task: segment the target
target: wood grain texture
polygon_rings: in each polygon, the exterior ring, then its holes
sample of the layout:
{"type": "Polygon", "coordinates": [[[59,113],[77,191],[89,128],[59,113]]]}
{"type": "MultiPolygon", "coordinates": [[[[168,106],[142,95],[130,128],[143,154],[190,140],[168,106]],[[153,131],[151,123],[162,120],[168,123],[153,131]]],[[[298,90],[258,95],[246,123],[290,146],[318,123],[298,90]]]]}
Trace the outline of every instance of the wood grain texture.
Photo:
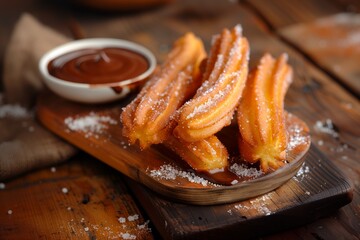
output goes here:
{"type": "Polygon", "coordinates": [[[260,16],[267,26],[278,36],[295,47],[310,60],[346,87],[348,91],[360,97],[359,71],[357,66],[360,56],[359,47],[359,16],[355,13],[359,11],[359,2],[355,1],[328,1],[324,0],[316,1],[307,0],[299,2],[289,2],[281,0],[270,1],[264,2],[255,0],[253,1],[246,1],[246,5],[255,13],[260,16]]]}
{"type": "Polygon", "coordinates": [[[0,239],[103,239],[122,238],[122,236],[133,236],[137,239],[153,239],[153,234],[147,218],[136,204],[123,181],[117,172],[102,164],[93,158],[82,153],[67,163],[33,172],[19,178],[6,182],[5,188],[0,191],[0,239]],[[127,220],[130,215],[137,219],[131,221],[127,220]],[[118,218],[124,218],[124,222],[120,223],[118,218]],[[7,211],[12,211],[10,215],[7,211]]]}
{"type": "Polygon", "coordinates": [[[275,30],[288,26],[301,22],[304,23],[313,21],[319,18],[327,16],[341,12],[345,10],[345,6],[341,6],[335,1],[318,0],[318,1],[307,0],[291,2],[290,1],[282,0],[263,1],[259,0],[245,0],[244,3],[250,7],[258,14],[262,16],[268,26],[275,30]]]}
{"type": "Polygon", "coordinates": [[[340,78],[342,82],[358,96],[360,96],[360,73],[359,69],[360,55],[360,15],[356,14],[342,13],[323,18],[322,18],[312,22],[303,24],[296,24],[279,30],[280,34],[291,42],[313,59],[324,69],[331,74],[340,78]]]}

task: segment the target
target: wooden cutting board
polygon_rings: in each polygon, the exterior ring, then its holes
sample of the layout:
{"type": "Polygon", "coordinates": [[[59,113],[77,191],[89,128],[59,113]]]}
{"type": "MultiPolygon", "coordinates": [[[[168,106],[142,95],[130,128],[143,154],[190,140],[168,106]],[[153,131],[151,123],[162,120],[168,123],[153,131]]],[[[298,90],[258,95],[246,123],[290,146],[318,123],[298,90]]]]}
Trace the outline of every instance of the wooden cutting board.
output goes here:
{"type": "MultiPolygon", "coordinates": [[[[319,217],[350,202],[352,198],[352,187],[340,171],[314,147],[310,148],[305,158],[299,158],[306,161],[293,161],[300,164],[293,168],[291,174],[295,176],[275,190],[256,197],[260,192],[255,193],[250,199],[219,205],[209,205],[207,204],[230,202],[226,199],[228,187],[214,187],[197,183],[189,183],[188,178],[178,178],[180,181],[178,191],[173,181],[171,185],[163,184],[165,193],[161,195],[142,185],[157,186],[158,179],[148,178],[138,169],[143,169],[146,165],[160,168],[163,162],[156,159],[165,159],[172,162],[175,157],[171,152],[164,148],[155,148],[145,152],[141,151],[135,146],[129,146],[121,135],[121,129],[118,118],[121,111],[121,107],[127,104],[126,100],[106,105],[85,105],[71,102],[56,96],[50,92],[46,92],[39,97],[37,107],[37,117],[46,127],[61,137],[125,174],[134,180],[129,179],[131,188],[155,225],[165,239],[214,239],[230,237],[239,232],[243,233],[243,237],[257,236],[304,223],[319,217]],[[181,198],[183,190],[183,181],[187,182],[185,186],[192,189],[192,193],[196,194],[196,189],[210,191],[216,189],[214,194],[208,196],[209,202],[202,202],[205,206],[189,204],[191,198],[181,198]],[[97,116],[99,121],[97,128],[85,131],[80,131],[90,119],[85,119],[84,116],[97,116]],[[75,121],[82,118],[81,122],[75,121]],[[136,161],[132,161],[135,157],[136,161]]],[[[236,189],[232,189],[229,194],[236,194],[236,189]]],[[[153,190],[164,193],[155,187],[153,190]]],[[[256,192],[257,188],[252,189],[256,192]]]]}

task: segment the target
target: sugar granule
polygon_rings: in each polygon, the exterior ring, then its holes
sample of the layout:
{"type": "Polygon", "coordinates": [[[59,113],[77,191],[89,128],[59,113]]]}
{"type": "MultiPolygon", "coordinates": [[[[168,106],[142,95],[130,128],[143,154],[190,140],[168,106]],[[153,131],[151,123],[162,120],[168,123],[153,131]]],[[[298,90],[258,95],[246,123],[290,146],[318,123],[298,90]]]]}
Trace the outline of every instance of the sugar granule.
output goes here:
{"type": "Polygon", "coordinates": [[[122,239],[127,239],[125,240],[132,239],[136,239],[136,236],[132,234],[125,232],[127,233],[120,233],[120,237],[122,237],[122,239]]]}
{"type": "Polygon", "coordinates": [[[50,170],[53,174],[54,173],[56,172],[56,168],[55,167],[51,167],[50,170]]]}
{"type": "Polygon", "coordinates": [[[9,210],[8,211],[8,215],[12,215],[13,211],[11,209],[9,210]]]}
{"type": "Polygon", "coordinates": [[[139,215],[135,214],[136,215],[128,216],[128,221],[134,221],[139,219],[139,215]]]}
{"type": "Polygon", "coordinates": [[[63,187],[62,190],[63,193],[66,194],[68,193],[68,189],[65,187],[63,187]]]}
{"type": "Polygon", "coordinates": [[[89,230],[88,226],[87,228],[86,226],[84,229],[85,232],[88,232],[89,230]]]}
{"type": "Polygon", "coordinates": [[[145,230],[149,232],[151,232],[151,228],[148,227],[148,226],[150,222],[150,220],[148,220],[145,222],[143,223],[145,224],[137,225],[137,229],[141,230],[141,229],[145,230]]]}
{"type": "Polygon", "coordinates": [[[6,187],[5,183],[0,183],[0,189],[5,189],[6,187]]]}
{"type": "Polygon", "coordinates": [[[118,219],[119,223],[125,223],[126,222],[126,218],[122,217],[119,217],[118,219]]]}

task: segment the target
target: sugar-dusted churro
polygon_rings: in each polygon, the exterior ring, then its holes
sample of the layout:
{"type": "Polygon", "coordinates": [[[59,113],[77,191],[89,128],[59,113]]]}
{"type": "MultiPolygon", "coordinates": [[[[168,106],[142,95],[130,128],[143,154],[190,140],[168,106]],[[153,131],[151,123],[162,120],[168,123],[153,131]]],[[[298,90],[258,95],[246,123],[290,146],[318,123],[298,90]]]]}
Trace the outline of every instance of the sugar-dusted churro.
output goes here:
{"type": "Polygon", "coordinates": [[[178,137],[186,141],[191,142],[197,141],[211,136],[221,130],[224,126],[229,125],[244,88],[248,72],[249,45],[247,39],[242,36],[242,30],[240,25],[236,25],[232,30],[224,29],[221,34],[214,37],[212,45],[203,76],[203,82],[196,95],[179,109],[179,115],[177,119],[178,124],[173,133],[178,137]]]}
{"type": "Polygon", "coordinates": [[[192,33],[188,33],[176,41],[171,51],[157,73],[149,80],[135,99],[122,110],[121,119],[123,126],[123,135],[127,137],[132,145],[138,141],[142,150],[152,144],[160,143],[166,139],[171,134],[173,125],[171,120],[177,109],[187,100],[194,95],[201,82],[199,66],[201,62],[206,56],[202,41],[196,37],[192,33]]]}
{"type": "Polygon", "coordinates": [[[282,54],[278,59],[274,59],[270,54],[265,54],[261,59],[259,65],[250,74],[237,111],[238,117],[238,122],[240,131],[239,144],[240,153],[245,160],[251,163],[260,162],[261,169],[266,172],[276,169],[284,165],[284,161],[286,157],[287,137],[285,122],[284,103],[284,99],[288,88],[292,81],[292,69],[287,63],[287,54],[282,54]]]}
{"type": "Polygon", "coordinates": [[[211,136],[205,139],[195,142],[187,142],[175,137],[176,136],[172,136],[164,142],[165,146],[169,148],[179,155],[182,159],[186,161],[193,169],[199,172],[205,172],[210,173],[216,171],[223,171],[227,167],[228,163],[228,153],[226,148],[220,141],[216,136],[211,136]]]}

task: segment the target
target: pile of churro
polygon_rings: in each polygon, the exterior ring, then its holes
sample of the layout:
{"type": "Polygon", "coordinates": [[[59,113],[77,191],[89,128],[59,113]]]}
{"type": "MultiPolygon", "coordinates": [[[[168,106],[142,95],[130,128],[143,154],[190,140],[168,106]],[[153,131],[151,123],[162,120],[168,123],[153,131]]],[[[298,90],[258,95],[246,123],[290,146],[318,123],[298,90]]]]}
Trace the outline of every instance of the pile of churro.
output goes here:
{"type": "Polygon", "coordinates": [[[287,62],[287,54],[282,54],[277,60],[266,52],[257,65],[249,74],[249,59],[250,49],[248,40],[243,36],[241,26],[237,25],[231,29],[225,29],[219,34],[214,36],[209,54],[206,52],[202,41],[192,33],[187,33],[176,41],[164,62],[145,85],[135,99],[122,110],[121,121],[123,125],[123,135],[128,138],[130,144],[138,144],[142,150],[154,144],[163,144],[176,153],[196,171],[209,173],[227,169],[229,162],[229,154],[227,149],[216,135],[220,131],[235,119],[238,125],[239,133],[234,133],[234,137],[238,137],[239,153],[242,160],[250,164],[257,164],[264,173],[274,171],[286,163],[287,133],[285,123],[284,98],[292,79],[292,69],[287,62]]]}

